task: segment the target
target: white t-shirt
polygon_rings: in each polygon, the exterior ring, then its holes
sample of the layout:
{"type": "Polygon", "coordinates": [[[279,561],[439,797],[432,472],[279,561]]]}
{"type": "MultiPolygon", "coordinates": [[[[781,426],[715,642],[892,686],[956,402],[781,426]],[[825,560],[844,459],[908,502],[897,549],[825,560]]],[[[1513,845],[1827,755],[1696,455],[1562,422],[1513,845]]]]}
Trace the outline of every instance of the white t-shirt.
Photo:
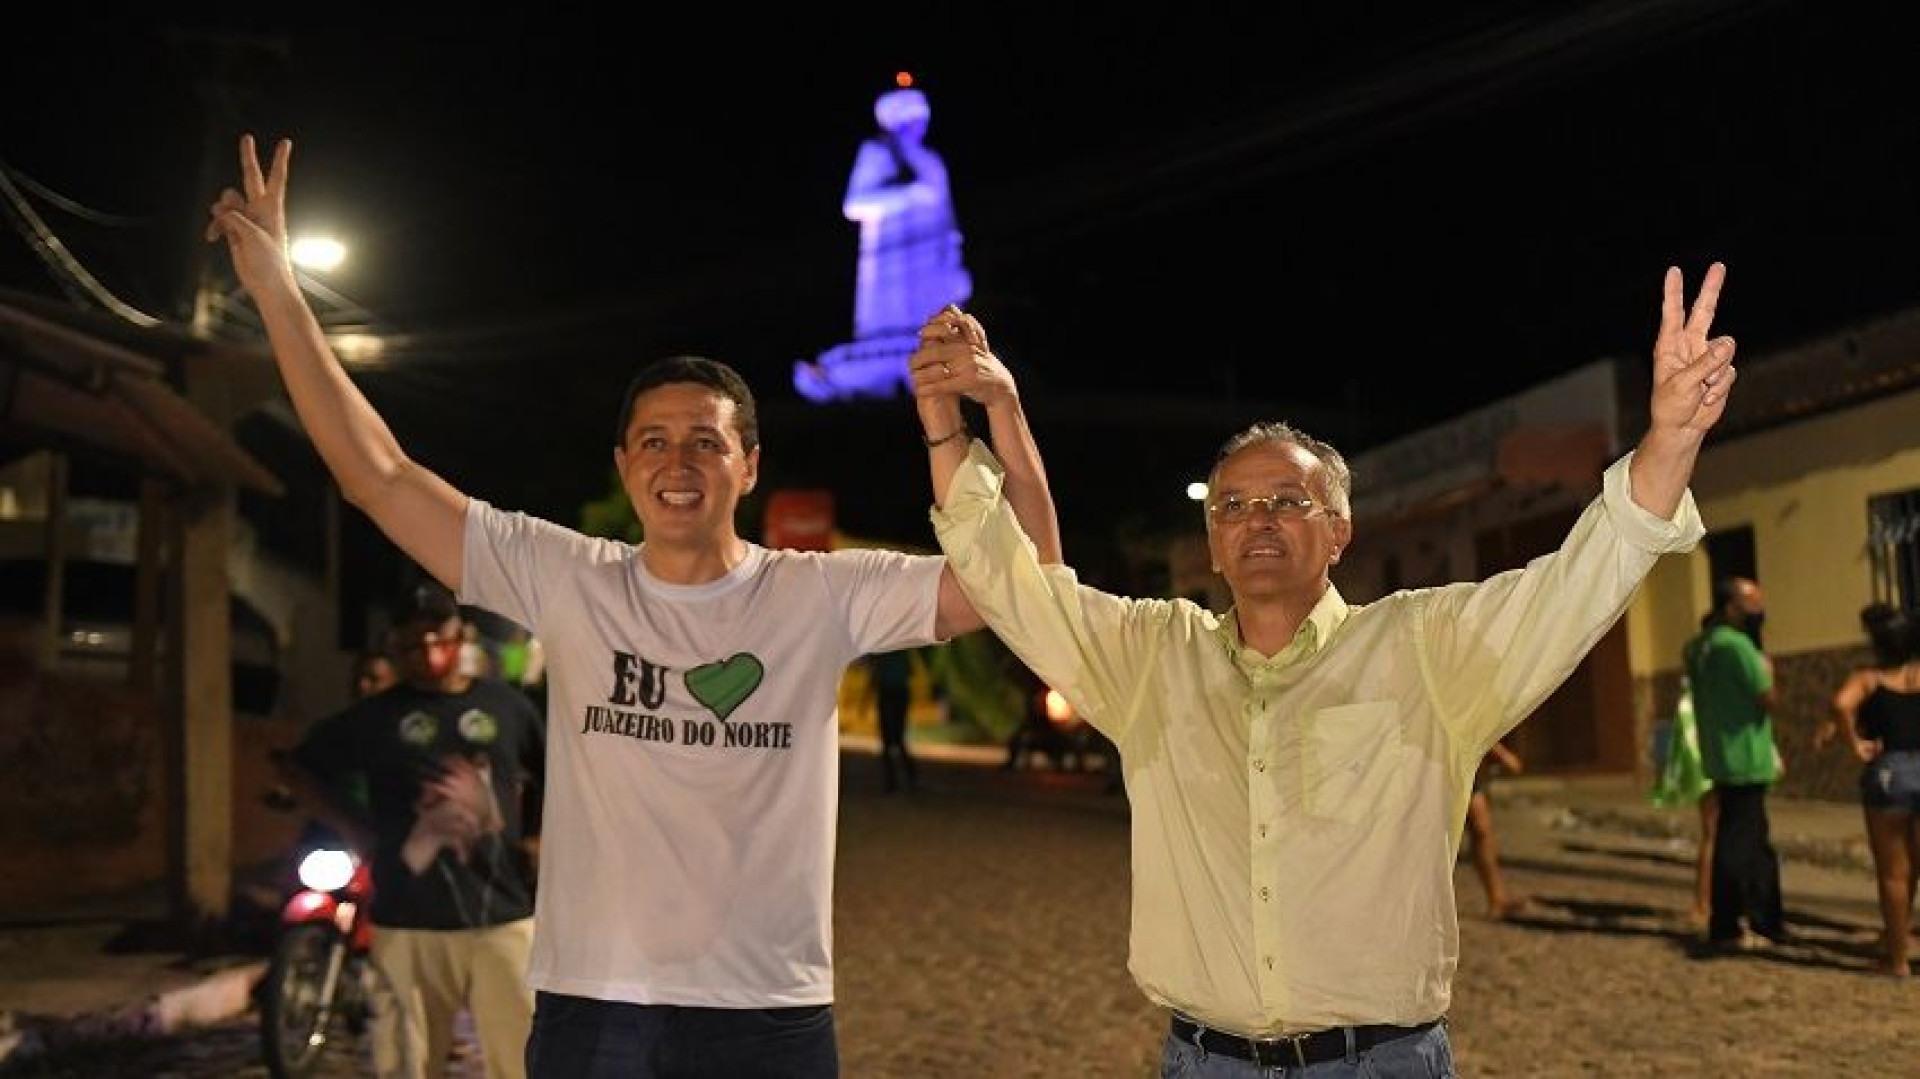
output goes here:
{"type": "Polygon", "coordinates": [[[526,626],[544,642],[549,678],[548,742],[536,928],[528,980],[535,989],[608,1000],[734,1009],[831,1003],[831,903],[838,786],[837,693],[845,666],[863,654],[932,643],[943,559],[875,550],[805,553],[749,546],[749,557],[722,579],[692,587],[654,580],[631,544],[587,537],[548,522],[471,500],[465,526],[461,599],[526,626]]]}

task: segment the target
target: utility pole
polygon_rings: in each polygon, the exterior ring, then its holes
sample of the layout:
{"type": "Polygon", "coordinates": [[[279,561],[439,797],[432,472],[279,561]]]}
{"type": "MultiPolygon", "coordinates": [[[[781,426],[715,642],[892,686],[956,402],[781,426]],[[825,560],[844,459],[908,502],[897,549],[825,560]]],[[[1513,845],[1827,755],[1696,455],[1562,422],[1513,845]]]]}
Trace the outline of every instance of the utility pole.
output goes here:
{"type": "MultiPolygon", "coordinates": [[[[236,492],[231,482],[221,481],[178,493],[168,514],[173,526],[169,620],[168,766],[170,793],[168,879],[171,912],[180,927],[193,934],[212,933],[228,916],[232,885],[233,751],[232,662],[229,559],[236,522],[236,492]]],[[[278,40],[221,33],[177,32],[170,36],[176,57],[185,65],[203,109],[202,149],[191,222],[190,290],[180,308],[196,338],[211,342],[217,329],[214,303],[221,289],[209,247],[202,235],[204,208],[236,168],[233,152],[243,121],[243,103],[251,104],[267,74],[284,67],[285,47],[278,40]]],[[[229,432],[245,405],[231,379],[214,366],[204,347],[184,349],[175,373],[184,396],[221,430],[229,432]]]]}

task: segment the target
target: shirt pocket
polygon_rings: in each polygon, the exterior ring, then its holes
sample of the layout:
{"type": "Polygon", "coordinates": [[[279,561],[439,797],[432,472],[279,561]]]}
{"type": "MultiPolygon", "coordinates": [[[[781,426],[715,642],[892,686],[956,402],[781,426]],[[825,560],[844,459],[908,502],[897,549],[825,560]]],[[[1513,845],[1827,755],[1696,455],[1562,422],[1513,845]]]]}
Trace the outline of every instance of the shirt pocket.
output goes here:
{"type": "Polygon", "coordinates": [[[1378,811],[1393,792],[1405,759],[1397,703],[1390,701],[1356,703],[1323,708],[1311,713],[1304,754],[1306,812],[1313,818],[1354,823],[1378,811]]]}

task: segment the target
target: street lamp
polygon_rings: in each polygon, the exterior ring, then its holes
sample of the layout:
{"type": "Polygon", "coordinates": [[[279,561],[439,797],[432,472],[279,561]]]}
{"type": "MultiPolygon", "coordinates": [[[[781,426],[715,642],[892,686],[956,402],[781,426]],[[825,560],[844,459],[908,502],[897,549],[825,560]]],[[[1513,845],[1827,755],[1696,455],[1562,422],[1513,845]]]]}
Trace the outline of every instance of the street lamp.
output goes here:
{"type": "MultiPolygon", "coordinates": [[[[365,319],[365,312],[356,304],[315,280],[310,273],[333,271],[345,262],[349,250],[342,242],[330,236],[310,235],[293,239],[289,244],[289,258],[297,270],[309,271],[299,276],[304,290],[319,295],[327,306],[345,311],[349,318],[365,319]]],[[[200,333],[211,335],[228,316],[237,315],[252,320],[236,302],[242,288],[235,282],[223,288],[216,280],[209,264],[203,262],[200,279],[193,306],[193,325],[200,333]]],[[[363,356],[367,350],[363,347],[357,350],[363,356]]]]}
{"type": "Polygon", "coordinates": [[[333,310],[328,318],[323,318],[328,340],[338,358],[344,363],[354,365],[370,365],[380,362],[385,346],[381,338],[363,325],[370,317],[364,308],[314,277],[312,273],[325,273],[337,269],[345,262],[348,252],[346,245],[333,237],[324,235],[308,235],[293,239],[289,245],[289,256],[296,268],[309,272],[299,276],[304,291],[320,299],[333,310]],[[342,325],[343,320],[354,325],[342,325]]]}
{"type": "Polygon", "coordinates": [[[296,239],[290,244],[290,256],[295,265],[305,269],[323,272],[334,270],[344,262],[347,252],[346,246],[334,238],[322,236],[309,236],[296,239]]]}

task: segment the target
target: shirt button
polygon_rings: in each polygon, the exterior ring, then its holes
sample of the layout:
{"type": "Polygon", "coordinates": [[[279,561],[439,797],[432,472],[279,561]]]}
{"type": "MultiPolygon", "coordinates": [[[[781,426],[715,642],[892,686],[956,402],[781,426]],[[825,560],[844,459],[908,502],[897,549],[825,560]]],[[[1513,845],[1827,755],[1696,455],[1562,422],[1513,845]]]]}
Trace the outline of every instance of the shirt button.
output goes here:
{"type": "Polygon", "coordinates": [[[1262,901],[1267,901],[1270,897],[1270,890],[1263,886],[1260,890],[1259,895],[1262,901]]]}
{"type": "Polygon", "coordinates": [[[1270,970],[1274,968],[1274,958],[1268,955],[1264,960],[1266,967],[1270,970]]]}
{"type": "Polygon", "coordinates": [[[1252,762],[1255,770],[1259,772],[1264,772],[1265,767],[1265,763],[1263,759],[1257,759],[1252,762]]]}
{"type": "Polygon", "coordinates": [[[1259,837],[1264,838],[1268,835],[1268,825],[1263,824],[1258,827],[1258,833],[1259,837]]]}

